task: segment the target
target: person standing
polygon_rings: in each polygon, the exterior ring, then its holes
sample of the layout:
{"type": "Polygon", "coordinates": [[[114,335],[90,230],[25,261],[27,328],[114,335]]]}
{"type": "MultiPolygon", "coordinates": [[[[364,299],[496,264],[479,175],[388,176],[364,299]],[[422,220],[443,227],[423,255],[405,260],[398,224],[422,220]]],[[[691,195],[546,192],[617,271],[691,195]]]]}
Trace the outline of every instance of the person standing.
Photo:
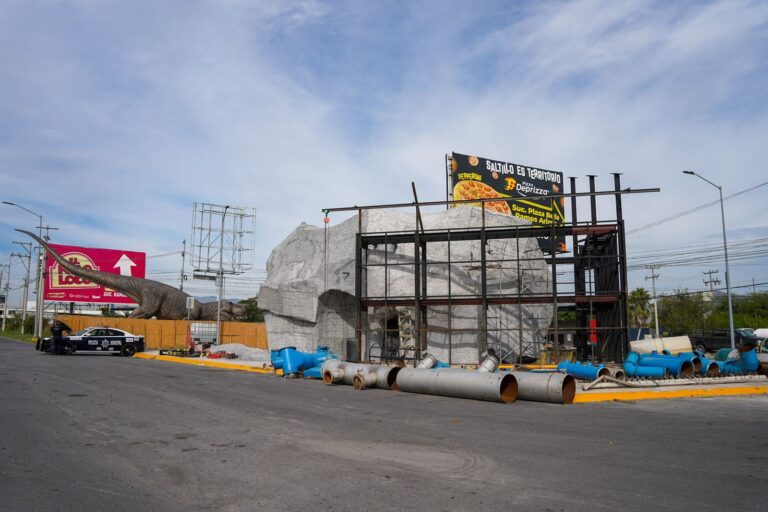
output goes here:
{"type": "Polygon", "coordinates": [[[62,342],[62,336],[65,331],[70,332],[72,330],[68,325],[63,322],[55,319],[51,326],[52,340],[51,346],[49,349],[50,353],[58,355],[61,354],[62,342]]]}

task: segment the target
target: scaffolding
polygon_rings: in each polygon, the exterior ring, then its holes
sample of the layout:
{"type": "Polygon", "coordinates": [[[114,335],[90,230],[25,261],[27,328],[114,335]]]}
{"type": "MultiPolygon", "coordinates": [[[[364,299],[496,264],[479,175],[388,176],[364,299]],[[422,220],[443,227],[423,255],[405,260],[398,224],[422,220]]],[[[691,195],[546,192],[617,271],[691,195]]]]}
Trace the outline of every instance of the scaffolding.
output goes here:
{"type": "Polygon", "coordinates": [[[487,225],[485,203],[497,199],[421,202],[326,209],[324,213],[356,211],[358,215],[355,258],[356,343],[361,360],[408,363],[420,360],[433,339],[445,340],[448,364],[453,363],[457,344],[466,346],[468,338],[474,343],[478,359],[490,351],[508,362],[525,362],[524,358],[545,351],[554,363],[568,350],[574,350],[580,359],[621,361],[628,351],[627,293],[627,267],[625,233],[621,199],[623,194],[656,192],[660,189],[621,189],[620,174],[614,174],[614,190],[597,192],[591,175],[589,192],[576,192],[575,177],[570,180],[570,193],[546,197],[550,199],[570,198],[572,220],[561,225],[487,225]],[[420,210],[426,206],[478,204],[481,211],[480,226],[442,229],[424,229],[420,210]],[[413,229],[381,232],[364,232],[363,213],[369,209],[414,208],[415,220],[413,229]],[[394,295],[389,288],[391,272],[406,272],[413,277],[412,293],[394,295]],[[541,237],[551,239],[551,250],[529,256],[519,250],[522,241],[541,237]],[[598,220],[595,198],[607,195],[615,198],[615,219],[598,220]],[[549,276],[547,284],[526,279],[526,271],[544,261],[549,276]],[[590,220],[578,221],[577,197],[589,197],[591,201],[590,220]],[[465,272],[479,287],[456,287],[453,272],[465,272]],[[560,328],[560,315],[568,310],[575,315],[575,325],[560,328]],[[560,254],[555,242],[564,236],[571,242],[570,254],[560,254]],[[464,243],[480,249],[459,258],[455,249],[464,243]],[[447,288],[432,285],[434,275],[447,276],[447,288]],[[467,326],[467,311],[477,311],[476,325],[467,326]],[[563,335],[566,330],[571,335],[572,349],[564,348],[563,335]],[[530,318],[541,311],[548,311],[548,318],[530,318]],[[384,286],[368,287],[372,277],[384,286]],[[447,254],[447,259],[434,259],[432,253],[447,254]],[[456,314],[464,307],[461,320],[456,314]],[[435,250],[436,244],[443,244],[439,251],[435,250]],[[543,320],[547,327],[540,329],[543,320]]]}

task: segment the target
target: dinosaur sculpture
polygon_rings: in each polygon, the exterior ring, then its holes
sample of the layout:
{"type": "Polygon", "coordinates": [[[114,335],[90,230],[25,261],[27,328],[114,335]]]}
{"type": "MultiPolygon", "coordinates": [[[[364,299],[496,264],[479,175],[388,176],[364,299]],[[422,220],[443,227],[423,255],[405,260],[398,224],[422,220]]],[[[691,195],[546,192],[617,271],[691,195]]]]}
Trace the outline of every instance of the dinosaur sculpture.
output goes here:
{"type": "MultiPolygon", "coordinates": [[[[68,261],[51,248],[48,244],[33,233],[19,229],[15,229],[34,239],[43,246],[48,253],[65,269],[70,273],[120,292],[134,300],[139,306],[130,313],[129,318],[150,318],[179,320],[188,318],[192,320],[217,320],[217,302],[203,304],[196,301],[193,309],[188,313],[186,307],[186,299],[190,296],[182,291],[160,282],[146,279],[109,273],[83,268],[68,261]]],[[[221,301],[221,320],[225,321],[234,319],[245,315],[245,307],[230,301],[221,301]]]]}

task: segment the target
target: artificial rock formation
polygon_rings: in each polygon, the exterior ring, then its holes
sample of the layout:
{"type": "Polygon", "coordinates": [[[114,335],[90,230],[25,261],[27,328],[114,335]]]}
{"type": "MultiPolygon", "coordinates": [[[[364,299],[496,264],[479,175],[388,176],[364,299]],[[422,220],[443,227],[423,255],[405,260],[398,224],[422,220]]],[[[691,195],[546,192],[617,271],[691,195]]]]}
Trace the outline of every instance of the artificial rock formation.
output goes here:
{"type": "MultiPolygon", "coordinates": [[[[259,307],[264,311],[270,349],[292,346],[310,352],[320,345],[326,345],[343,356],[347,355],[345,340],[355,337],[355,236],[358,230],[358,219],[356,215],[339,224],[326,229],[303,223],[273,250],[267,263],[267,278],[259,292],[259,307]]],[[[540,294],[551,293],[550,273],[535,238],[488,241],[487,259],[515,260],[519,251],[521,260],[519,270],[515,261],[487,264],[487,286],[489,294],[540,294]]],[[[480,328],[481,306],[451,306],[428,307],[426,322],[431,330],[427,336],[427,351],[441,360],[459,364],[473,364],[479,361],[484,345],[480,328]],[[445,330],[449,327],[455,331],[450,335],[445,330]]],[[[534,355],[551,320],[552,305],[505,305],[488,307],[488,344],[503,356],[515,354],[534,355]]],[[[454,242],[450,245],[452,262],[450,270],[451,296],[480,295],[480,241],[454,242]]],[[[371,346],[413,345],[413,341],[404,340],[398,325],[410,313],[403,308],[368,310],[368,327],[371,331],[365,338],[365,359],[371,346]]],[[[391,210],[371,210],[363,212],[362,233],[414,230],[415,215],[391,210]]],[[[481,226],[481,210],[473,207],[461,207],[422,216],[425,230],[481,226]]],[[[390,266],[387,274],[387,293],[389,297],[414,295],[413,265],[390,266]]],[[[413,263],[413,244],[391,245],[368,249],[367,263],[383,263],[386,251],[387,262],[413,263]]],[[[428,296],[448,296],[448,264],[428,265],[428,296]]],[[[369,267],[364,279],[368,297],[384,296],[384,267],[369,267]]],[[[505,215],[486,212],[486,226],[527,225],[526,221],[505,215]]],[[[428,243],[428,262],[447,261],[448,243],[428,243]]]]}

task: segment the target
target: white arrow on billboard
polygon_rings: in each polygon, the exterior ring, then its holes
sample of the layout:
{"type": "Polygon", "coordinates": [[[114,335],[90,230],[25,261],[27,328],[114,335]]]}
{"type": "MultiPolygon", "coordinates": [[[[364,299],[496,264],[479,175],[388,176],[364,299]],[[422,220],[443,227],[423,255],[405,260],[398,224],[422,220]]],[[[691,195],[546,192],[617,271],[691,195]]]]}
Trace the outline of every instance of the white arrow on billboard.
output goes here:
{"type": "Polygon", "coordinates": [[[119,268],[120,272],[120,275],[132,276],[131,267],[136,266],[136,265],[127,255],[123,254],[114,266],[114,268],[119,268]]]}

